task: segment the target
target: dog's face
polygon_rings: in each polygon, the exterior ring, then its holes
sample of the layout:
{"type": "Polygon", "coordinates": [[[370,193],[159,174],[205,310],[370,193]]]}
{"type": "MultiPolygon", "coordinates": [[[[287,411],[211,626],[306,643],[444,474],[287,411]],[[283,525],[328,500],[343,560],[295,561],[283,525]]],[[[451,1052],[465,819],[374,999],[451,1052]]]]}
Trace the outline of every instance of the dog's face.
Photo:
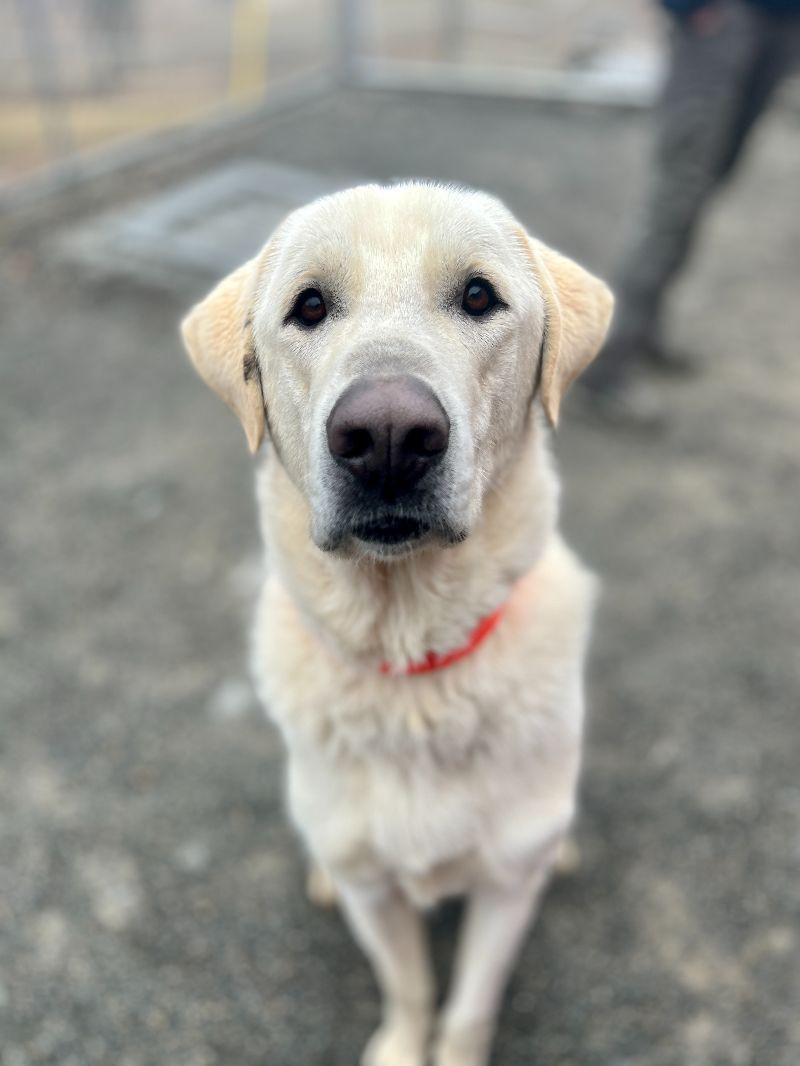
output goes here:
{"type": "Polygon", "coordinates": [[[502,204],[487,195],[421,184],[383,188],[370,185],[325,198],[291,214],[259,256],[234,273],[189,314],[183,325],[185,343],[199,372],[241,417],[252,450],[257,450],[267,426],[278,457],[309,503],[313,541],[322,549],[390,556],[404,553],[427,542],[454,543],[467,537],[479,514],[485,490],[519,442],[538,390],[550,422],[555,422],[564,390],[596,353],[605,335],[613,301],[607,287],[575,264],[528,237],[502,204]]]}

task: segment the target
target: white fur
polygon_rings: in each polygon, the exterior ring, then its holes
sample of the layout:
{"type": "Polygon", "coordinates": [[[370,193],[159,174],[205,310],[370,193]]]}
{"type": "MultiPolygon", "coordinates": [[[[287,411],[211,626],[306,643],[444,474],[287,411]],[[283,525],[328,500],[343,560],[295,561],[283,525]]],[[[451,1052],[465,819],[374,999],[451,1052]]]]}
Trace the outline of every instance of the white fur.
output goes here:
{"type": "MultiPolygon", "coordinates": [[[[535,383],[541,379],[546,410],[554,418],[563,390],[599,347],[611,308],[607,290],[579,268],[529,239],[500,204],[484,195],[413,184],[392,189],[362,188],[312,205],[291,217],[248,272],[252,303],[243,331],[252,330],[272,437],[257,478],[268,565],[255,628],[253,662],[261,697],[287,742],[289,810],[317,868],[312,878],[315,894],[328,900],[334,886],[355,935],[373,962],[384,997],[384,1023],[365,1051],[366,1066],[423,1066],[431,1036],[432,977],[417,909],[457,892],[470,896],[453,982],[433,1048],[436,1066],[485,1066],[504,982],[574,814],[583,721],[582,677],[594,584],[557,534],[557,482],[542,417],[530,405],[535,383]],[[452,546],[427,539],[394,559],[345,538],[333,552],[322,551],[336,520],[336,500],[324,438],[325,418],[343,387],[375,365],[417,373],[439,394],[453,425],[446,489],[448,513],[467,538],[452,546]],[[334,277],[347,311],[324,330],[299,332],[283,321],[293,293],[334,277]],[[469,320],[444,304],[447,289],[467,272],[491,273],[509,307],[486,322],[469,320]],[[507,602],[501,623],[470,656],[441,671],[411,677],[380,674],[379,663],[403,664],[462,646],[480,618],[507,602]]],[[[253,440],[261,414],[255,392],[220,384],[219,360],[196,340],[228,314],[224,337],[233,336],[231,299],[213,295],[186,320],[187,344],[200,370],[236,409],[253,440]]]]}

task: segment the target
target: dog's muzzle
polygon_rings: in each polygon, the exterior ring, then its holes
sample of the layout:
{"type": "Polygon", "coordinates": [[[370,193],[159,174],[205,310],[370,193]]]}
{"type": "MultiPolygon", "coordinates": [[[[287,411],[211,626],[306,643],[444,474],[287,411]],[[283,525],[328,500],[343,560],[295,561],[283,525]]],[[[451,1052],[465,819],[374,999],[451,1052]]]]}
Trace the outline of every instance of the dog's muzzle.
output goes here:
{"type": "Polygon", "coordinates": [[[431,527],[425,516],[430,507],[423,502],[435,468],[440,465],[447,451],[450,438],[450,423],[446,411],[432,389],[418,377],[403,375],[361,377],[350,384],[338,398],[327,420],[326,431],[328,448],[333,461],[345,472],[355,517],[351,532],[361,540],[386,544],[397,544],[420,537],[431,527]]]}

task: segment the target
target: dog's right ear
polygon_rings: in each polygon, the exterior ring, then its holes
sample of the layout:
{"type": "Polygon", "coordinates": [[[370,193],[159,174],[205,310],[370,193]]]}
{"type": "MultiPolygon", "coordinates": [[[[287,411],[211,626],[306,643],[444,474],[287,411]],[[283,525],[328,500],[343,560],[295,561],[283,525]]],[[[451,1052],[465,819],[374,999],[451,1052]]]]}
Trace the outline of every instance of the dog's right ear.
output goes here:
{"type": "Polygon", "coordinates": [[[263,256],[263,252],[236,270],[217,285],[205,299],[193,307],[181,324],[182,338],[195,368],[203,380],[218,394],[240,419],[252,454],[258,450],[265,432],[265,413],[259,365],[254,345],[251,312],[263,256]]]}

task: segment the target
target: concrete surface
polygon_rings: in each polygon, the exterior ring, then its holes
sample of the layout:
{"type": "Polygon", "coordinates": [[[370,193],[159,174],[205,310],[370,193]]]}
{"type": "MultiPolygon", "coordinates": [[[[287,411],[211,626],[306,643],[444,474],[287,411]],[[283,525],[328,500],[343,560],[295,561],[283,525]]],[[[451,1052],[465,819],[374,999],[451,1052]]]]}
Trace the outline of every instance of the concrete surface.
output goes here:
{"type": "MultiPolygon", "coordinates": [[[[181,302],[118,286],[92,287],[50,262],[46,245],[4,259],[0,299],[0,500],[0,1059],[4,1066],[352,1066],[378,1014],[372,978],[336,914],[315,912],[303,899],[300,852],[282,814],[279,742],[256,708],[245,669],[247,620],[259,568],[249,459],[239,427],[185,365],[175,333],[181,302]]],[[[664,386],[673,424],[658,442],[611,434],[567,418],[558,436],[568,536],[606,579],[590,678],[591,712],[579,836],[585,860],[577,875],[552,887],[507,996],[495,1061],[500,1066],[796,1066],[800,1056],[800,883],[798,467],[800,463],[796,178],[800,165],[798,129],[778,115],[762,131],[746,171],[715,211],[690,281],[676,301],[675,336],[707,356],[707,372],[691,384],[664,386]]],[[[341,93],[272,120],[247,156],[326,172],[458,179],[499,191],[537,232],[600,271],[612,264],[636,196],[645,144],[642,118],[538,113],[523,104],[341,93]]],[[[449,908],[432,920],[439,958],[446,969],[455,913],[449,908]]]]}
{"type": "Polygon", "coordinates": [[[189,277],[208,287],[259,251],[264,233],[274,229],[289,212],[316,198],[363,182],[364,178],[339,176],[336,180],[317,172],[247,158],[213,168],[198,178],[179,182],[129,204],[81,220],[50,243],[67,265],[74,264],[93,280],[135,281],[149,288],[183,289],[189,277]]]}

